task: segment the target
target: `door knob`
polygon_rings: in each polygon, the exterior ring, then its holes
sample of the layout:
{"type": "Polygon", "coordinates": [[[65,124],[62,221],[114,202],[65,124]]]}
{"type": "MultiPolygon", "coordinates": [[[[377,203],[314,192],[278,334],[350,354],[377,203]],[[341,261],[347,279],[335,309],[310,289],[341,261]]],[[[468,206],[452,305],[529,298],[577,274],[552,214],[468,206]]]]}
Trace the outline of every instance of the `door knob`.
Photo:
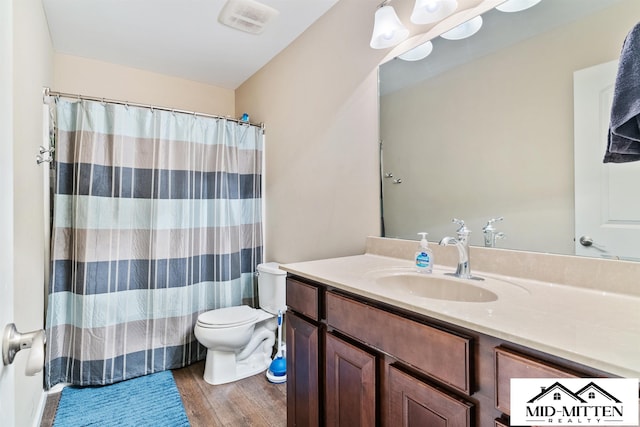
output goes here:
{"type": "Polygon", "coordinates": [[[21,333],[17,331],[15,324],[11,323],[5,327],[2,343],[2,353],[4,366],[12,363],[17,352],[26,349],[38,350],[40,352],[45,343],[44,330],[38,330],[26,333],[21,333]],[[34,349],[34,343],[38,348],[34,349]]]}
{"type": "Polygon", "coordinates": [[[587,236],[581,236],[579,240],[580,244],[586,247],[589,247],[593,245],[593,240],[591,237],[587,236]]]}

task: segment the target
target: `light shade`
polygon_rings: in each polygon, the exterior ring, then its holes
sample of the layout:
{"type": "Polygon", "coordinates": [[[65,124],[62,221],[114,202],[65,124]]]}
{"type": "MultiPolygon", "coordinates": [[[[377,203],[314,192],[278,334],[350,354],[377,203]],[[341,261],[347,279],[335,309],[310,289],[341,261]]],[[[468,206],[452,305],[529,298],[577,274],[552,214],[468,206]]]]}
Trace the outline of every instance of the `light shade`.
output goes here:
{"type": "Polygon", "coordinates": [[[504,3],[496,7],[496,9],[502,12],[518,12],[532,7],[542,0],[509,0],[504,3]]]}
{"type": "Polygon", "coordinates": [[[410,50],[403,54],[397,57],[401,59],[407,61],[416,61],[421,60],[427,57],[431,53],[433,49],[433,45],[431,41],[428,41],[410,50]]]}
{"type": "Polygon", "coordinates": [[[376,10],[373,33],[370,43],[371,48],[378,49],[382,49],[394,46],[405,40],[409,36],[409,31],[401,22],[392,6],[382,6],[376,10]]]}
{"type": "Polygon", "coordinates": [[[441,37],[450,40],[460,40],[471,36],[477,32],[482,27],[483,21],[481,16],[476,16],[470,20],[465,22],[450,30],[442,34],[441,37]]]}
{"type": "Polygon", "coordinates": [[[426,24],[439,21],[452,14],[457,9],[458,5],[457,0],[416,0],[410,19],[414,24],[426,24]]]}

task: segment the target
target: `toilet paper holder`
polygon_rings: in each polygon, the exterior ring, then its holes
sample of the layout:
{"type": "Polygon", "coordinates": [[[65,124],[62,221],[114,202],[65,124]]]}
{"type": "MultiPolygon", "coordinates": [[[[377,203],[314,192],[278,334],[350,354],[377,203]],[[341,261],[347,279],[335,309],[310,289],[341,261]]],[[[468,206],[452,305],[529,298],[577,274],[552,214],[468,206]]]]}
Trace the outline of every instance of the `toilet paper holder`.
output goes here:
{"type": "Polygon", "coordinates": [[[42,329],[26,333],[19,333],[16,328],[15,324],[11,323],[6,325],[4,332],[2,343],[2,353],[4,366],[13,363],[16,354],[21,350],[32,348],[34,340],[42,340],[42,344],[46,343],[46,338],[42,329]]]}

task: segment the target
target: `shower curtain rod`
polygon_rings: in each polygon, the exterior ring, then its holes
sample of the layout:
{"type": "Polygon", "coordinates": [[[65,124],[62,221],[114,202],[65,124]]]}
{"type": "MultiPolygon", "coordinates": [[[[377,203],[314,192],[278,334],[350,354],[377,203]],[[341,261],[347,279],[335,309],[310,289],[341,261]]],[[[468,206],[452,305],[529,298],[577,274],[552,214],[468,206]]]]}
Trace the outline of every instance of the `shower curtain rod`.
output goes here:
{"type": "Polygon", "coordinates": [[[51,91],[47,86],[43,90],[43,102],[46,102],[46,97],[61,97],[82,100],[86,100],[107,103],[138,107],[171,112],[189,114],[202,117],[218,119],[223,119],[235,122],[241,124],[247,124],[251,126],[259,127],[264,134],[265,130],[265,126],[262,122],[258,124],[245,121],[239,119],[191,111],[176,109],[152,105],[104,98],[82,95],[51,91]]]}

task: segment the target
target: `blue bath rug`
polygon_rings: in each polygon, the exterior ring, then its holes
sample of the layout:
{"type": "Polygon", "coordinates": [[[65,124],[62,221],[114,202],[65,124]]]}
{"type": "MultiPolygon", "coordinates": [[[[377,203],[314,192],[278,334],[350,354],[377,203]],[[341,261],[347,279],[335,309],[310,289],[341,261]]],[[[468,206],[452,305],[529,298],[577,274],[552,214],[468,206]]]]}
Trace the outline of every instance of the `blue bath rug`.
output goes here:
{"type": "Polygon", "coordinates": [[[54,421],[53,427],[70,427],[91,426],[108,427],[135,426],[174,427],[190,425],[178,390],[170,370],[157,373],[105,386],[93,387],[67,387],[63,389],[54,421]]]}

